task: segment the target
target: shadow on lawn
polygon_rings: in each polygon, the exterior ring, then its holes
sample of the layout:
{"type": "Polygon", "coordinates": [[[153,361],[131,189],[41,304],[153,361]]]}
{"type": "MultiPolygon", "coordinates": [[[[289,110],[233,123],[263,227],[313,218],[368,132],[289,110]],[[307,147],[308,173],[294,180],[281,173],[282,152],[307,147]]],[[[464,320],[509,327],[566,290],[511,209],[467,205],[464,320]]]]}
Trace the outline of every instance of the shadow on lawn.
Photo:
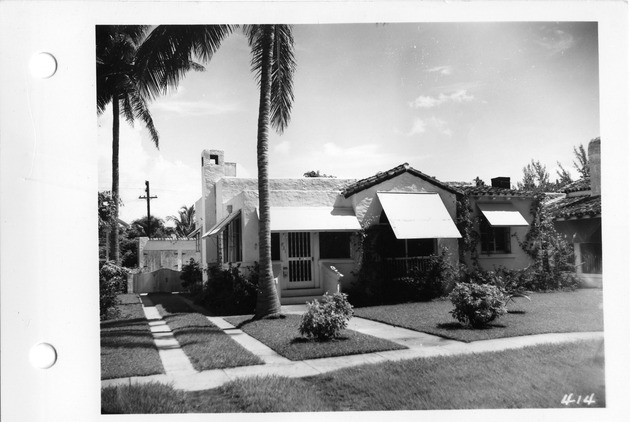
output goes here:
{"type": "Polygon", "coordinates": [[[462,324],[458,322],[451,322],[447,323],[441,323],[436,325],[436,328],[450,331],[461,330],[489,330],[495,328],[505,328],[508,326],[501,324],[489,324],[483,327],[475,328],[462,324]]]}
{"type": "Polygon", "coordinates": [[[315,344],[331,343],[341,341],[345,341],[350,340],[350,338],[346,336],[340,336],[332,339],[326,340],[319,340],[315,338],[301,337],[297,337],[293,338],[290,342],[290,344],[317,343],[315,344]]]}

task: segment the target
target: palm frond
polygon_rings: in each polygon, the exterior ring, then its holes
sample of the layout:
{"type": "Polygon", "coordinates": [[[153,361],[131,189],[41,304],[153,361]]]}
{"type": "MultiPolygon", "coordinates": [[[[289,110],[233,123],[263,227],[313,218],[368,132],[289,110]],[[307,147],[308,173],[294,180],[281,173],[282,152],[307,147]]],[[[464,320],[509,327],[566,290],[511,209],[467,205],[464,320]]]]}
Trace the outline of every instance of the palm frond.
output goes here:
{"type": "Polygon", "coordinates": [[[160,25],[151,32],[139,48],[136,61],[136,74],[138,79],[140,92],[142,96],[153,99],[159,95],[168,92],[169,88],[175,87],[188,71],[192,70],[199,71],[204,69],[193,61],[193,54],[203,61],[209,61],[218,49],[223,39],[232,32],[232,27],[228,25],[160,25]]]}
{"type": "Polygon", "coordinates": [[[152,117],[149,111],[145,100],[134,91],[129,96],[130,102],[133,108],[133,114],[135,118],[139,118],[144,124],[150,133],[151,139],[157,148],[159,149],[159,135],[154,125],[152,117]]]}
{"type": "Polygon", "coordinates": [[[272,48],[271,89],[271,110],[270,121],[271,125],[278,133],[282,133],[286,128],[290,120],[290,115],[294,99],[293,90],[293,77],[296,67],[294,52],[294,42],[291,25],[250,25],[243,27],[252,51],[251,67],[257,82],[260,86],[263,58],[263,52],[265,48],[272,48]]]}
{"type": "Polygon", "coordinates": [[[294,55],[294,41],[291,26],[287,25],[274,25],[274,49],[272,69],[271,104],[271,124],[280,134],[284,131],[290,120],[290,115],[294,99],[293,90],[293,77],[296,67],[296,63],[294,55]]]}

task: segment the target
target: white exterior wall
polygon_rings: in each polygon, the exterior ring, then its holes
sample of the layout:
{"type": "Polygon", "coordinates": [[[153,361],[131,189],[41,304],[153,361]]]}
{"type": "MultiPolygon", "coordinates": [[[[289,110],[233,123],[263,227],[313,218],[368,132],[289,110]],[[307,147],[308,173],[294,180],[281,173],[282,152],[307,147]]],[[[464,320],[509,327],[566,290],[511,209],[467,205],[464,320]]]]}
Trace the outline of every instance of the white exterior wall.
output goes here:
{"type": "Polygon", "coordinates": [[[182,266],[188,263],[191,257],[197,261],[200,261],[200,255],[196,250],[196,241],[180,239],[175,240],[161,239],[149,239],[142,236],[139,240],[138,264],[141,271],[155,271],[162,268],[166,268],[181,271],[182,266]]]}
{"type": "MultiPolygon", "coordinates": [[[[522,227],[511,227],[511,254],[485,254],[481,253],[481,244],[477,245],[479,263],[482,269],[490,271],[494,270],[498,267],[505,267],[509,269],[522,269],[527,267],[533,262],[524,250],[519,246],[519,241],[524,241],[527,234],[530,229],[530,226],[522,227]]],[[[477,203],[511,203],[521,214],[531,226],[533,218],[530,211],[533,200],[532,198],[523,198],[515,197],[510,199],[501,197],[480,197],[471,199],[473,211],[472,216],[475,218],[481,216],[477,203]]],[[[476,230],[480,230],[477,226],[476,230]]]]}

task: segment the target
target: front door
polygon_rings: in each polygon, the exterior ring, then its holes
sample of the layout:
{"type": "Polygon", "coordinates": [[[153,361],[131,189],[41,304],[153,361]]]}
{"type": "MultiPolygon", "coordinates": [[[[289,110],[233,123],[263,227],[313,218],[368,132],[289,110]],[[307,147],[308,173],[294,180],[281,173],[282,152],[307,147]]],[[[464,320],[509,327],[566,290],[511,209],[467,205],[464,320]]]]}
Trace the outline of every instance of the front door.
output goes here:
{"type": "Polygon", "coordinates": [[[289,274],[288,289],[298,289],[311,288],[315,287],[315,282],[313,274],[313,265],[312,242],[311,233],[307,232],[288,232],[288,264],[289,274]]]}

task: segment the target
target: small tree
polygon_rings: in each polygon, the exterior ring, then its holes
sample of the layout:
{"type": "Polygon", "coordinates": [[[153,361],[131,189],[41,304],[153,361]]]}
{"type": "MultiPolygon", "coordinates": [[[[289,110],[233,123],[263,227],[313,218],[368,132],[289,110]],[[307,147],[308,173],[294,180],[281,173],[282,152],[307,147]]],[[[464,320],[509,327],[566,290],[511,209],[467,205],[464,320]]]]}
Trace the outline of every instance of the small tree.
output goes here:
{"type": "Polygon", "coordinates": [[[578,281],[574,273],[575,269],[573,247],[564,236],[557,232],[553,223],[553,217],[544,205],[543,196],[539,195],[533,202],[531,211],[534,218],[524,241],[519,243],[523,249],[534,261],[533,267],[535,275],[530,288],[538,290],[548,290],[566,288],[576,288],[578,281]]]}

